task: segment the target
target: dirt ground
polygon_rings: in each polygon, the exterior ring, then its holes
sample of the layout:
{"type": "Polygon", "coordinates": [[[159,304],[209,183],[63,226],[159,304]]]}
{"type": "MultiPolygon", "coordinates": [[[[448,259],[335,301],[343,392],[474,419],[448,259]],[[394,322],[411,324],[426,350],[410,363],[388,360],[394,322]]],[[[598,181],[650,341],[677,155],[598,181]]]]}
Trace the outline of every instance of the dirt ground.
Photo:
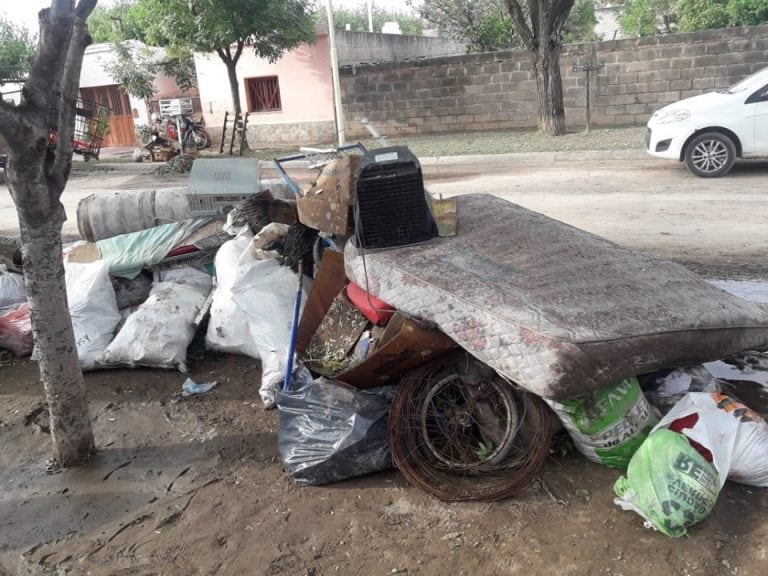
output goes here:
{"type": "MultiPolygon", "coordinates": [[[[325,487],[299,488],[283,473],[276,446],[276,412],[263,410],[258,397],[259,363],[248,358],[212,356],[194,363],[190,374],[197,382],[216,379],[220,384],[208,394],[184,399],[179,396],[184,374],[145,370],[90,373],[86,376],[99,455],[84,468],[58,471],[49,468],[50,440],[39,412],[42,399],[36,364],[0,358],[0,573],[75,575],[287,575],[306,576],[407,574],[423,576],[451,575],[760,576],[768,573],[768,491],[727,483],[713,514],[679,541],[645,529],[640,518],[613,505],[612,485],[620,473],[590,463],[561,442],[556,445],[539,480],[516,499],[493,504],[444,504],[409,486],[394,470],[325,487]]],[[[466,162],[424,166],[430,190],[447,194],[488,190],[628,246],[676,259],[710,277],[768,279],[768,197],[765,193],[768,164],[741,165],[728,179],[695,180],[677,166],[653,161],[612,161],[481,164],[466,162]]],[[[76,176],[66,194],[75,195],[94,188],[141,187],[155,180],[139,172],[76,176]]],[[[7,221],[0,203],[0,231],[7,221]]]]}

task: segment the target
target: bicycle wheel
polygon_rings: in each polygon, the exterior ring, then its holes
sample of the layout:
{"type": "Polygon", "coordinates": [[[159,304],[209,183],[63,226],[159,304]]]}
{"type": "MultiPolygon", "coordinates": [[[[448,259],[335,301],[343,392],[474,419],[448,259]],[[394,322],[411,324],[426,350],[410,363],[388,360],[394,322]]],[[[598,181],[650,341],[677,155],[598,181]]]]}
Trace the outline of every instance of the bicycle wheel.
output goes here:
{"type": "Polygon", "coordinates": [[[509,384],[490,369],[462,352],[449,354],[406,375],[400,384],[389,415],[390,442],[393,459],[397,467],[410,483],[443,500],[476,500],[489,501],[507,498],[528,486],[545,462],[552,440],[552,412],[540,399],[509,384]]]}

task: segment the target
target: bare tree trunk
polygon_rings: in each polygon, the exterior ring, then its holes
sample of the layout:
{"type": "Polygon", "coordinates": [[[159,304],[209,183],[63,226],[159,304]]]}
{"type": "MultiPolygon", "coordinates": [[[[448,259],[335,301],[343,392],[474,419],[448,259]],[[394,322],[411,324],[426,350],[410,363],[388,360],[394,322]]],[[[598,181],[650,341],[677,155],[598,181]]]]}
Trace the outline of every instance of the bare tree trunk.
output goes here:
{"type": "Polygon", "coordinates": [[[528,0],[526,11],[519,0],[506,0],[506,4],[516,30],[531,56],[537,83],[537,97],[539,124],[539,130],[555,136],[565,134],[565,121],[560,64],[560,57],[562,49],[562,31],[575,0],[528,0]]]}
{"type": "Polygon", "coordinates": [[[231,96],[235,114],[240,114],[242,110],[239,88],[239,84],[236,67],[236,63],[230,62],[225,62],[227,69],[228,77],[230,86],[231,96]]]}
{"type": "Polygon", "coordinates": [[[561,49],[559,45],[549,45],[541,47],[539,51],[533,54],[533,63],[537,84],[537,94],[539,129],[544,132],[556,136],[565,134],[565,117],[560,66],[561,49]]]}
{"type": "Polygon", "coordinates": [[[64,271],[62,262],[61,231],[62,220],[55,218],[50,222],[35,226],[21,218],[20,222],[25,281],[32,320],[34,337],[40,359],[39,367],[50,415],[54,459],[64,467],[84,462],[96,451],[88,411],[85,385],[76,350],[70,316],[68,312],[66,289],[63,283],[64,271]]]}
{"type": "MultiPolygon", "coordinates": [[[[217,48],[216,52],[224,63],[227,69],[232,101],[236,118],[242,113],[242,109],[239,88],[239,82],[237,74],[237,65],[245,45],[245,41],[241,39],[234,45],[235,49],[233,53],[231,45],[224,48],[217,48]]],[[[250,150],[246,133],[243,134],[242,147],[242,152],[250,150]]]]}
{"type": "Polygon", "coordinates": [[[8,185],[18,213],[21,234],[24,272],[34,337],[40,359],[39,367],[49,409],[54,458],[64,467],[85,462],[96,451],[88,411],[85,385],[79,363],[67,302],[61,244],[61,229],[66,216],[60,200],[71,170],[76,101],[84,49],[91,41],[85,21],[96,5],[96,0],[51,0],[51,7],[40,12],[41,33],[36,57],[22,91],[22,100],[17,108],[0,101],[0,133],[9,144],[7,175],[8,185]]]}

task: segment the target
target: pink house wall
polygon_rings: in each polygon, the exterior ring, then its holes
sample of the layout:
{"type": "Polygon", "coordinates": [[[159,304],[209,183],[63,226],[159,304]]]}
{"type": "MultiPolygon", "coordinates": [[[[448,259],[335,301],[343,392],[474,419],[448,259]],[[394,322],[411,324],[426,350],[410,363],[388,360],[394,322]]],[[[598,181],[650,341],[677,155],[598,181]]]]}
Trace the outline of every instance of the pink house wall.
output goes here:
{"type": "MultiPolygon", "coordinates": [[[[245,79],[268,76],[277,76],[280,90],[282,110],[278,112],[265,112],[251,113],[248,121],[250,126],[259,125],[296,124],[334,121],[334,115],[328,35],[318,35],[313,45],[305,44],[287,53],[275,63],[258,58],[246,46],[238,64],[238,75],[241,103],[244,113],[249,108],[245,87],[245,79]]],[[[225,111],[233,111],[226,67],[216,54],[197,54],[195,58],[202,109],[208,126],[222,126],[225,111]]]]}

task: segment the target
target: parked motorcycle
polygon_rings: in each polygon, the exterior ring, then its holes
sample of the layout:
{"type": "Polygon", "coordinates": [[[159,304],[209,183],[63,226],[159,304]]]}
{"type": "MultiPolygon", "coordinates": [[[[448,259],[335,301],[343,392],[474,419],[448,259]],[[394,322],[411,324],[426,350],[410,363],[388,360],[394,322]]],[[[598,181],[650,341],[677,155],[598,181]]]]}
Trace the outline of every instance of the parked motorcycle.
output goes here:
{"type": "Polygon", "coordinates": [[[148,130],[144,130],[140,135],[141,145],[146,146],[158,140],[163,141],[167,145],[172,145],[179,142],[177,123],[178,118],[182,133],[182,141],[184,148],[196,148],[199,150],[210,146],[210,138],[206,131],[193,120],[189,115],[173,116],[161,116],[153,115],[153,121],[148,130]]]}

